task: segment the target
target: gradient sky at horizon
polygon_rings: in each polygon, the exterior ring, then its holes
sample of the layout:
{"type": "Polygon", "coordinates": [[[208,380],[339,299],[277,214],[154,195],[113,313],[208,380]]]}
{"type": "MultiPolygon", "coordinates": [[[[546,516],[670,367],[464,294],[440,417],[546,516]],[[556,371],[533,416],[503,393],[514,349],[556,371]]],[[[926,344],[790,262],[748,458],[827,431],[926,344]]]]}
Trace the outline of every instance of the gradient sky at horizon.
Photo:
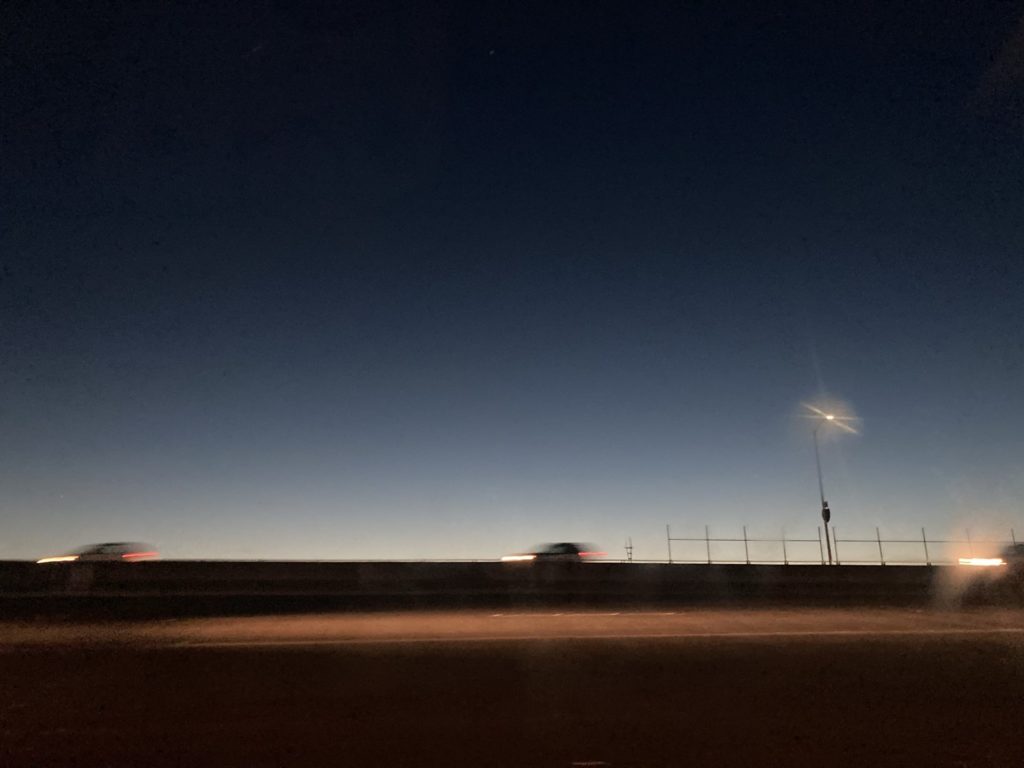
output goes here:
{"type": "Polygon", "coordinates": [[[1015,3],[803,3],[782,9],[761,4],[467,3],[312,3],[229,7],[11,5],[2,11],[0,222],[0,558],[33,557],[99,540],[151,540],[168,557],[338,558],[491,557],[547,540],[591,540],[618,557],[630,535],[638,558],[664,557],[664,524],[677,531],[813,535],[819,520],[813,449],[801,402],[840,402],[863,418],[862,434],[823,442],[827,492],[838,527],[852,533],[974,530],[1024,533],[1024,9],[1015,3]]]}

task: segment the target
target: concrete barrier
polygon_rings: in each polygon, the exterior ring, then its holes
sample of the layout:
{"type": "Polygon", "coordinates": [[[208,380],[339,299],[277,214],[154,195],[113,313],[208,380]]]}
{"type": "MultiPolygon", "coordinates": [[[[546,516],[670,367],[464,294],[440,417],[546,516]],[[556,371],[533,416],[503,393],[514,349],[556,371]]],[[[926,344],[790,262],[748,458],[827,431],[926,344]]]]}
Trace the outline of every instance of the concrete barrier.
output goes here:
{"type": "Polygon", "coordinates": [[[0,561],[0,611],[7,615],[78,611],[137,615],[239,613],[341,609],[414,608],[567,604],[577,606],[692,604],[926,605],[960,600],[966,591],[961,569],[939,566],[715,565],[621,563],[374,562],[182,561],[41,564],[0,561]]]}

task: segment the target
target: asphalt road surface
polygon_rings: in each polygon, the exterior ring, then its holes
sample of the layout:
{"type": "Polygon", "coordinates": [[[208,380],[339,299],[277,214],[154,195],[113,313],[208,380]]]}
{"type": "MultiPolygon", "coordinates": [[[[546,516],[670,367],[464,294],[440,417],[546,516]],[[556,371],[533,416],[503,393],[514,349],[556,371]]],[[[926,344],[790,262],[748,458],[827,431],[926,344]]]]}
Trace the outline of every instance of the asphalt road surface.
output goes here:
{"type": "Polygon", "coordinates": [[[651,612],[623,611],[586,612],[361,614],[185,620],[123,624],[0,623],[0,765],[167,766],[757,766],[1024,766],[1024,615],[1021,611],[937,612],[888,610],[774,611],[701,610],[651,612]]]}

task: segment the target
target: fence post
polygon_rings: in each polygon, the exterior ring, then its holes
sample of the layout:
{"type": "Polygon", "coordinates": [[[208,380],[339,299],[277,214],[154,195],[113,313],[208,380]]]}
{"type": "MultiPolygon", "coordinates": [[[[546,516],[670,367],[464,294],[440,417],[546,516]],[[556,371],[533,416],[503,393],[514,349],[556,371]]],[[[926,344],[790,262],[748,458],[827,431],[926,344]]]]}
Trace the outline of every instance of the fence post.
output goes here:
{"type": "Polygon", "coordinates": [[[1015,546],[1017,542],[1016,543],[1015,533],[1013,528],[1010,529],[1011,535],[1011,543],[1015,546]]]}
{"type": "Polygon", "coordinates": [[[883,550],[882,543],[880,536],[880,530],[878,526],[876,526],[876,537],[878,544],[880,559],[880,564],[885,567],[885,562],[883,550]]]}
{"type": "Polygon", "coordinates": [[[666,524],[666,536],[668,551],[668,563],[672,565],[672,556],[671,541],[670,526],[666,524]]]}
{"type": "Polygon", "coordinates": [[[743,528],[743,532],[745,552],[745,556],[746,564],[751,565],[750,560],[746,526],[744,524],[743,528]]]}
{"type": "Polygon", "coordinates": [[[822,540],[822,529],[820,525],[817,527],[818,533],[818,539],[819,543],[820,557],[821,565],[825,565],[825,557],[824,548],[822,540]]]}
{"type": "Polygon", "coordinates": [[[707,552],[707,563],[710,565],[712,562],[710,546],[709,526],[707,524],[705,528],[706,554],[707,552]]]}
{"type": "Polygon", "coordinates": [[[788,557],[786,545],[785,531],[783,529],[782,533],[782,537],[783,557],[784,565],[788,565],[788,557]]]}
{"type": "MultiPolygon", "coordinates": [[[[835,563],[837,566],[841,564],[838,548],[839,539],[836,530],[834,526],[832,526],[833,547],[833,551],[835,555],[835,563]]],[[[827,526],[826,528],[826,536],[827,534],[827,526]]]]}
{"type": "Polygon", "coordinates": [[[931,563],[928,548],[925,529],[923,526],[921,530],[922,534],[922,540],[923,544],[926,563],[927,566],[931,566],[931,563]]]}
{"type": "Polygon", "coordinates": [[[969,557],[973,558],[974,554],[973,549],[973,545],[971,541],[970,530],[969,528],[965,529],[967,540],[969,553],[969,557]]]}

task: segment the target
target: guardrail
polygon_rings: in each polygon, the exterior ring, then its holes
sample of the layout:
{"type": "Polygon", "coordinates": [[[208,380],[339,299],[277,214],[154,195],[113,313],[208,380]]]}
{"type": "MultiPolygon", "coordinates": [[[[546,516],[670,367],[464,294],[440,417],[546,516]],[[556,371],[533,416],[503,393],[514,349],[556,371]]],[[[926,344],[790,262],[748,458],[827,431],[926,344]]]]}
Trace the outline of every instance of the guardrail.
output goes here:
{"type": "Polygon", "coordinates": [[[1018,543],[1014,529],[1010,529],[1010,539],[1002,540],[973,538],[969,529],[965,530],[966,539],[930,538],[922,526],[920,538],[887,539],[882,537],[879,526],[874,528],[874,538],[840,538],[834,525],[825,531],[818,525],[816,538],[789,537],[783,532],[779,538],[748,536],[747,526],[742,526],[742,537],[711,537],[710,526],[704,526],[704,536],[672,536],[671,526],[666,525],[666,540],[669,563],[746,564],[826,564],[826,535],[831,543],[834,564],[861,565],[941,565],[956,564],[962,557],[994,556],[1006,547],[1018,543]],[[673,542],[684,545],[684,553],[695,557],[679,557],[679,547],[673,552],[673,542]]]}

